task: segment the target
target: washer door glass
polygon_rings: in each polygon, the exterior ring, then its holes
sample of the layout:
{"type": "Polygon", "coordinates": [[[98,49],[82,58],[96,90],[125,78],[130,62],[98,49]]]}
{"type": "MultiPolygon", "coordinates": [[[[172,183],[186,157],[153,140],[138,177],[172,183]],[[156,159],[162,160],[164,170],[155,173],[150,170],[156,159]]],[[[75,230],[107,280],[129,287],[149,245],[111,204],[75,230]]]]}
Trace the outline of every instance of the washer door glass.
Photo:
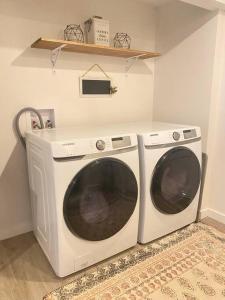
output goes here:
{"type": "Polygon", "coordinates": [[[128,221],[133,213],[137,202],[138,192],[137,182],[135,176],[131,170],[126,164],[119,160],[110,158],[103,158],[95,161],[84,167],[74,178],[70,184],[65,195],[63,209],[65,222],[72,233],[81,237],[86,240],[97,241],[106,239],[112,236],[122,229],[128,221]]]}
{"type": "Polygon", "coordinates": [[[182,211],[190,205],[194,198],[198,190],[200,183],[201,171],[199,162],[195,154],[189,149],[185,147],[176,147],[169,151],[164,154],[158,162],[154,170],[150,190],[153,203],[158,210],[163,213],[168,214],[174,214],[178,213],[182,211]]]}

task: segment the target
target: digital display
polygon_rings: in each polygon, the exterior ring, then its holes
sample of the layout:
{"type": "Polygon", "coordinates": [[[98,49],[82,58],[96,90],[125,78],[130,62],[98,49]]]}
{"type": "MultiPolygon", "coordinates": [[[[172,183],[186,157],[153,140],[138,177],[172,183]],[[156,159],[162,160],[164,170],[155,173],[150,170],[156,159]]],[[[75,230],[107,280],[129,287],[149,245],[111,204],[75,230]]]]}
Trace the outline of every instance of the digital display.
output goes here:
{"type": "Polygon", "coordinates": [[[98,80],[86,79],[82,79],[82,94],[85,95],[110,95],[110,90],[111,84],[110,80],[98,80]]]}
{"type": "Polygon", "coordinates": [[[185,130],[183,131],[184,137],[184,139],[189,139],[197,137],[197,134],[195,129],[190,129],[192,130],[185,130]]]}
{"type": "Polygon", "coordinates": [[[116,138],[112,138],[112,141],[122,141],[123,139],[123,137],[120,137],[116,138]]]}
{"type": "Polygon", "coordinates": [[[193,130],[184,130],[183,133],[189,133],[193,130]]]}
{"type": "Polygon", "coordinates": [[[113,149],[116,149],[130,146],[131,145],[131,141],[130,136],[123,136],[125,137],[120,137],[112,138],[112,143],[113,149]]]}

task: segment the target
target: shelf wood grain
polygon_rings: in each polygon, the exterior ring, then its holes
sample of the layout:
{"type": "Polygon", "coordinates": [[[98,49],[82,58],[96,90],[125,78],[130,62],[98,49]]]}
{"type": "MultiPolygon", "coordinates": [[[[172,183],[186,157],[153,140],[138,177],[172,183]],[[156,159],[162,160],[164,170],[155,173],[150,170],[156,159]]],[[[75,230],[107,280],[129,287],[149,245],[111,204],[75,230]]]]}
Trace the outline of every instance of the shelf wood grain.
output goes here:
{"type": "Polygon", "coordinates": [[[34,42],[31,46],[33,48],[46,49],[53,50],[58,47],[65,45],[62,49],[62,51],[66,51],[79,53],[92,54],[97,55],[112,56],[124,58],[128,58],[140,56],[140,59],[144,59],[156,57],[160,56],[160,53],[139,50],[125,49],[109,47],[92,44],[79,43],[71,41],[60,40],[41,38],[38,39],[38,40],[34,42]]]}

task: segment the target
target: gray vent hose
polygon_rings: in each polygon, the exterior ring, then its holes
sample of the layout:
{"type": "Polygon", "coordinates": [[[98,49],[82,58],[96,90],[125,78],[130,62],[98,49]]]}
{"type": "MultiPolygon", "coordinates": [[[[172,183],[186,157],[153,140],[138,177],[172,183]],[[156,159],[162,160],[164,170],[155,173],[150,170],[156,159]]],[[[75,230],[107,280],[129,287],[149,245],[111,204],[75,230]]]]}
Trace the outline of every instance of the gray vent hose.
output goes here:
{"type": "Polygon", "coordinates": [[[32,112],[36,114],[39,120],[40,124],[40,128],[43,129],[44,127],[43,119],[42,118],[40,113],[35,109],[31,107],[26,107],[22,109],[17,113],[17,114],[15,118],[15,130],[18,137],[22,143],[25,148],[26,146],[25,138],[22,135],[21,130],[20,132],[19,122],[21,115],[26,112],[32,112]]]}

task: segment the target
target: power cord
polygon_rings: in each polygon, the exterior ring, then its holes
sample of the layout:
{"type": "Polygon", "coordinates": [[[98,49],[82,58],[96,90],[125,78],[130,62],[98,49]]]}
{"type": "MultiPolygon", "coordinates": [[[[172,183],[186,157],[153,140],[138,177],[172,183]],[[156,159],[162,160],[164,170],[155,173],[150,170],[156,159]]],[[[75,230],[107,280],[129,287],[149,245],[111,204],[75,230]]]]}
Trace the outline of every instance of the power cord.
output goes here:
{"type": "Polygon", "coordinates": [[[19,125],[19,121],[22,114],[26,112],[32,112],[36,114],[39,120],[40,124],[39,128],[42,129],[44,129],[44,123],[40,113],[35,109],[31,107],[26,107],[22,109],[21,109],[17,114],[15,118],[15,130],[18,137],[21,142],[26,149],[26,145],[25,138],[22,134],[19,125]]]}

